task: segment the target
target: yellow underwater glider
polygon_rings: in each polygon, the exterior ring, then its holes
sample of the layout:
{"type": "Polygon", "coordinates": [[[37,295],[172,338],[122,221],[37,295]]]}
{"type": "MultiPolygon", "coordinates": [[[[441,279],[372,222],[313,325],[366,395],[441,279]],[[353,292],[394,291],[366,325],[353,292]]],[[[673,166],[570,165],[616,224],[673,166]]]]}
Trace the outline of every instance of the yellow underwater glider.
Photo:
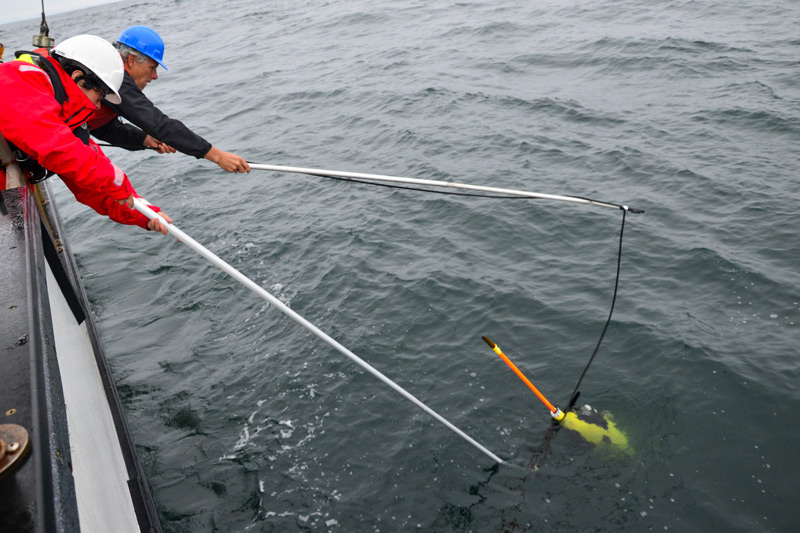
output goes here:
{"type": "Polygon", "coordinates": [[[483,339],[536,395],[549,409],[554,420],[567,429],[578,433],[583,439],[599,448],[615,452],[621,452],[631,455],[635,452],[629,445],[627,436],[616,427],[610,414],[606,413],[602,415],[587,405],[581,408],[577,412],[571,410],[565,413],[551,403],[547,399],[530,381],[502,351],[498,346],[487,337],[483,335],[483,339]]]}

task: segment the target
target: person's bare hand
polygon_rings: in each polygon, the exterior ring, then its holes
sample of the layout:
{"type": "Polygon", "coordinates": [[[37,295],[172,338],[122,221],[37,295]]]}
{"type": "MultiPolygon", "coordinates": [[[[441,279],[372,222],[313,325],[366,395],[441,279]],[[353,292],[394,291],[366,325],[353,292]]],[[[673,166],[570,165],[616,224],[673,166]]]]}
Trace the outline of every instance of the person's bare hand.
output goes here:
{"type": "Polygon", "coordinates": [[[130,195],[127,199],[119,200],[117,200],[118,204],[121,205],[127,205],[128,209],[132,209],[134,208],[134,204],[133,195],[130,195]]]}
{"type": "Polygon", "coordinates": [[[160,141],[149,135],[147,135],[143,143],[144,146],[146,147],[155,149],[159,154],[170,153],[175,153],[176,149],[160,141]]]}
{"type": "Polygon", "coordinates": [[[250,166],[243,158],[233,153],[223,152],[221,159],[217,163],[222,169],[228,172],[250,172],[250,166]]]}
{"type": "Polygon", "coordinates": [[[206,155],[205,158],[219,165],[219,167],[228,172],[250,172],[250,167],[246,160],[235,154],[223,151],[213,146],[206,155]]]}
{"type": "MultiPolygon", "coordinates": [[[[149,230],[154,231],[158,231],[165,235],[168,233],[167,226],[163,224],[159,216],[149,220],[147,226],[149,230]]],[[[169,223],[173,222],[171,218],[167,214],[163,212],[157,213],[165,220],[169,223]]]]}

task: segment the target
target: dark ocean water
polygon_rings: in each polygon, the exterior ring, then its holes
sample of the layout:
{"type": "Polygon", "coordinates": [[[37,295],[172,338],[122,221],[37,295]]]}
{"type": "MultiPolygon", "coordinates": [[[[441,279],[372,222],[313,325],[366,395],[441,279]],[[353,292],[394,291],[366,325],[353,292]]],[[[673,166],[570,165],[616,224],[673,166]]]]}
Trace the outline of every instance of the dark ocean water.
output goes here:
{"type": "MultiPolygon", "coordinates": [[[[597,198],[646,209],[646,214],[627,216],[619,292],[613,322],[583,383],[581,401],[612,414],[637,451],[632,457],[609,457],[559,431],[548,445],[549,413],[479,338],[488,334],[555,403],[564,406],[603,328],[613,293],[621,211],[543,201],[478,199],[386,189],[296,175],[261,172],[234,176],[188,156],[106,150],[144,196],[173,215],[176,224],[507,461],[498,468],[480,452],[172,239],[112,224],[77,204],[56,179],[59,201],[165,531],[795,531],[800,523],[797,444],[800,415],[799,181],[800,95],[798,75],[800,3],[789,0],[461,2],[203,2],[147,0],[112,4],[47,18],[57,40],[88,31],[112,40],[129,24],[153,25],[167,41],[166,71],[146,92],[160,107],[220,147],[257,162],[437,179],[597,198]]],[[[0,26],[7,52],[28,47],[39,20],[0,26]]]]}

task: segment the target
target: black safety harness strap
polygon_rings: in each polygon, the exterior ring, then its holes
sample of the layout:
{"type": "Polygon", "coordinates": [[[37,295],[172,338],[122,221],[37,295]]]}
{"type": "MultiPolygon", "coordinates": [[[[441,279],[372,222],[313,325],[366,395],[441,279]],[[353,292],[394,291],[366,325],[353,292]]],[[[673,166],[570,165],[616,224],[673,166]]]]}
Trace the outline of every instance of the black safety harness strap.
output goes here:
{"type": "MultiPolygon", "coordinates": [[[[56,68],[42,55],[36,52],[30,51],[18,51],[14,53],[18,59],[24,55],[30,55],[34,60],[36,65],[44,71],[49,77],[54,90],[54,98],[62,108],[67,99],[67,94],[56,68]]],[[[41,166],[38,162],[23,151],[11,143],[9,143],[20,167],[27,171],[30,175],[28,179],[29,183],[37,183],[42,181],[55,174],[41,166]]],[[[86,144],[89,144],[90,133],[88,128],[82,125],[72,130],[76,137],[86,144]]]]}

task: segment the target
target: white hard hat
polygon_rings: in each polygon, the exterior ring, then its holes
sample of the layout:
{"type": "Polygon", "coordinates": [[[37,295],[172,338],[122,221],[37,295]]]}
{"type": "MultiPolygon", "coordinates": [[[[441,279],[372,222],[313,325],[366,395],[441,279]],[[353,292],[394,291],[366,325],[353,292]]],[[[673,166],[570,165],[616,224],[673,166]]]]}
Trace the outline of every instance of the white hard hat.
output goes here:
{"type": "Polygon", "coordinates": [[[54,47],[53,53],[81,64],[104,83],[112,91],[104,97],[109,102],[113,104],[121,103],[119,92],[124,76],[124,67],[119,52],[107,41],[97,36],[85,34],[69,38],[54,47]]]}

